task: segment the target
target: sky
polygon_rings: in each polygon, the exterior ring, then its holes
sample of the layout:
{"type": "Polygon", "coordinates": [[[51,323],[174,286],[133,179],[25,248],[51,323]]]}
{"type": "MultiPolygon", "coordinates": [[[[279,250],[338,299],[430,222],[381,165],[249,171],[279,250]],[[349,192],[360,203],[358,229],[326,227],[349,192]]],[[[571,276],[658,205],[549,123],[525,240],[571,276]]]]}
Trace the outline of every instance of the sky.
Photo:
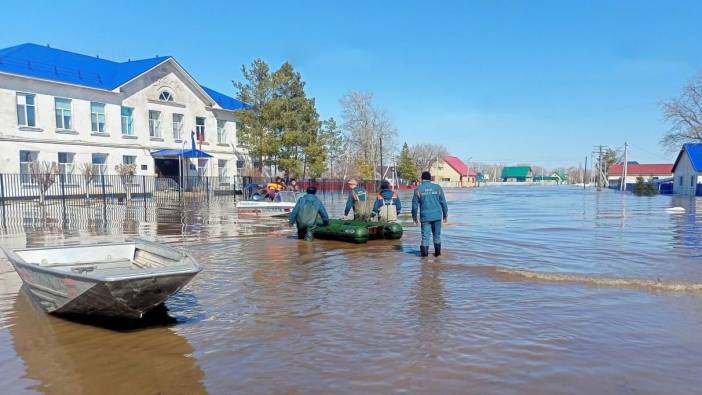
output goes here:
{"type": "Polygon", "coordinates": [[[507,164],[530,163],[553,168],[580,164],[596,144],[621,148],[626,140],[630,146],[629,158],[643,163],[674,161],[675,153],[666,153],[657,142],[668,127],[662,116],[659,103],[678,95],[685,83],[702,71],[702,22],[702,2],[696,1],[412,1],[295,1],[279,2],[191,1],[103,2],[85,1],[49,2],[7,2],[0,13],[0,48],[31,42],[119,61],[171,54],[200,83],[234,96],[232,81],[242,80],[241,66],[259,57],[275,68],[287,60],[302,74],[309,95],[315,98],[321,117],[340,119],[339,98],[350,89],[373,92],[375,104],[387,111],[398,131],[398,143],[434,143],[446,145],[451,153],[465,160],[507,164]]]}

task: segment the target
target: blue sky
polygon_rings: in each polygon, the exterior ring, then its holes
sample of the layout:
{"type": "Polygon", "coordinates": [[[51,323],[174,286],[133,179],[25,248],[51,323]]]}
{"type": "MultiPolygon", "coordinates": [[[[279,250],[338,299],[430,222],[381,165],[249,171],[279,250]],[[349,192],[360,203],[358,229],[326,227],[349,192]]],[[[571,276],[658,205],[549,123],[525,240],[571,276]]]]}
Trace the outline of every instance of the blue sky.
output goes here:
{"type": "Polygon", "coordinates": [[[663,153],[657,142],[667,127],[661,116],[659,101],[676,96],[685,82],[701,71],[702,2],[588,1],[540,1],[422,2],[356,1],[343,3],[330,1],[248,2],[67,2],[61,3],[36,1],[2,4],[0,47],[32,42],[115,60],[172,54],[200,83],[233,95],[231,80],[241,79],[240,66],[259,56],[275,67],[288,60],[302,73],[323,117],[339,116],[338,98],[350,89],[373,91],[376,102],[387,110],[398,129],[400,142],[433,142],[447,145],[453,154],[465,159],[510,163],[527,162],[553,167],[578,164],[596,143],[620,147],[626,139],[631,145],[631,159],[643,162],[671,161],[674,155],[663,153]]]}

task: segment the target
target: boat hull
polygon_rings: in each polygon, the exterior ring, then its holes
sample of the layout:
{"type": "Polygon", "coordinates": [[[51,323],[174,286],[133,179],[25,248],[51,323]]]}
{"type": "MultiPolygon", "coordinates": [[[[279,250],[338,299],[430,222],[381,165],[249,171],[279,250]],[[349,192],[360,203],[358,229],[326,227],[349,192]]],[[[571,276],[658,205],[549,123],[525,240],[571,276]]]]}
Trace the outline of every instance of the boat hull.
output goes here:
{"type": "Polygon", "coordinates": [[[275,203],[255,202],[243,201],[245,202],[240,202],[236,205],[238,214],[246,216],[271,217],[288,217],[292,211],[295,205],[294,203],[275,203]]]}
{"type": "Polygon", "coordinates": [[[198,272],[190,273],[111,281],[103,281],[87,279],[73,276],[61,276],[50,273],[34,271],[30,269],[16,265],[15,269],[19,274],[32,297],[47,313],[73,315],[90,315],[113,318],[140,318],[147,312],[165,301],[189,282],[198,272]]]}
{"type": "Polygon", "coordinates": [[[145,241],[139,240],[135,242],[57,247],[4,251],[33,300],[49,314],[137,319],[164,302],[188,283],[202,269],[189,254],[172,248],[145,241]]]}

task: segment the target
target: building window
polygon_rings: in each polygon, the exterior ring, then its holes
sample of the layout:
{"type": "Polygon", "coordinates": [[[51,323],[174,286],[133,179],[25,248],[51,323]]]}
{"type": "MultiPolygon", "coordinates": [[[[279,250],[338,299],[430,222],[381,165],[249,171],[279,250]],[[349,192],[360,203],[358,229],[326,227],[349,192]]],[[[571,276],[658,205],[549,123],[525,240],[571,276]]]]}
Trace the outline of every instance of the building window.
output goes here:
{"type": "Polygon", "coordinates": [[[128,165],[136,165],[136,156],[130,155],[123,155],[123,164],[128,165]]]}
{"type": "Polygon", "coordinates": [[[71,100],[62,98],[55,98],[55,109],[56,127],[59,129],[71,129],[72,125],[71,118],[71,100]]]}
{"type": "Polygon", "coordinates": [[[196,117],[196,137],[198,141],[203,142],[205,141],[205,118],[203,117],[196,117]]]}
{"type": "Polygon", "coordinates": [[[35,127],[36,123],[35,95],[32,94],[18,93],[16,98],[17,104],[17,111],[18,123],[20,126],[35,127]]]}
{"type": "Polygon", "coordinates": [[[226,129],[225,131],[226,122],[222,120],[217,120],[217,138],[218,144],[225,144],[227,143],[226,138],[226,129]]]}
{"type": "Polygon", "coordinates": [[[105,133],[105,103],[90,102],[91,114],[91,131],[97,133],[105,133]]]}
{"type": "Polygon", "coordinates": [[[197,175],[201,177],[206,175],[206,173],[208,161],[207,159],[198,159],[197,168],[197,175]]]}
{"type": "Polygon", "coordinates": [[[173,114],[173,120],[172,118],[173,126],[173,136],[174,140],[182,140],[183,118],[184,116],[181,114],[173,114]]]}
{"type": "Polygon", "coordinates": [[[68,184],[74,184],[75,182],[74,176],[75,170],[75,165],[74,161],[75,155],[74,153],[62,152],[58,152],[58,165],[60,174],[64,175],[64,182],[68,184]]]}
{"type": "Polygon", "coordinates": [[[133,122],[133,108],[127,107],[121,107],[121,129],[123,135],[134,135],[133,122]]]}
{"type": "Polygon", "coordinates": [[[239,122],[234,122],[235,132],[236,140],[236,144],[237,146],[241,146],[241,140],[242,124],[239,122]]]}
{"type": "Polygon", "coordinates": [[[222,182],[226,179],[227,175],[227,167],[226,169],[227,164],[227,160],[218,159],[218,177],[220,178],[220,182],[222,182]]]}
{"type": "Polygon", "coordinates": [[[92,153],[92,164],[94,168],[97,175],[105,175],[107,170],[107,154],[101,153],[92,153]]]}
{"type": "Polygon", "coordinates": [[[175,101],[174,100],[173,94],[170,91],[166,90],[162,90],[160,93],[159,98],[159,100],[164,101],[171,102],[175,101]]]}
{"type": "Polygon", "coordinates": [[[31,172],[31,163],[37,161],[38,157],[38,152],[34,151],[28,151],[20,150],[19,154],[20,156],[20,177],[21,183],[26,184],[32,184],[34,181],[31,172]]]}
{"type": "Polygon", "coordinates": [[[160,121],[161,112],[152,110],[149,110],[149,133],[150,137],[155,138],[161,138],[160,121]]]}

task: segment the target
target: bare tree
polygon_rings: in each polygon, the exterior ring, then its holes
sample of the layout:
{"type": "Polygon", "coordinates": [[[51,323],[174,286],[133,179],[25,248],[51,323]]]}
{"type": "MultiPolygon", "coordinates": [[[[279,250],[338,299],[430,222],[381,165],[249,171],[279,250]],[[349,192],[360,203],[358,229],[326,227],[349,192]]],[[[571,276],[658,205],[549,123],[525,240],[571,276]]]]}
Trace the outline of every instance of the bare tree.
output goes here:
{"type": "Polygon", "coordinates": [[[118,164],[115,168],[115,170],[119,176],[122,186],[126,193],[126,201],[131,200],[131,185],[129,185],[133,183],[133,178],[136,172],[136,164],[118,164]]]}
{"type": "Polygon", "coordinates": [[[90,186],[95,179],[97,174],[95,167],[90,163],[84,163],[80,165],[80,171],[82,175],[85,182],[86,192],[86,199],[90,199],[90,186]]]}
{"type": "Polygon", "coordinates": [[[347,133],[350,144],[354,151],[357,170],[360,176],[366,178],[374,176],[374,169],[380,165],[380,144],[382,139],[382,154],[389,162],[395,147],[394,141],[397,133],[385,109],[375,107],[372,101],[373,96],[370,92],[350,91],[340,99],[343,121],[342,128],[347,133]]]}
{"type": "Polygon", "coordinates": [[[32,178],[37,186],[39,194],[39,204],[44,206],[46,193],[51,186],[55,183],[57,175],[60,173],[56,162],[50,162],[42,161],[43,162],[34,161],[31,162],[29,167],[32,178]]]}
{"type": "Polygon", "coordinates": [[[437,144],[419,143],[421,144],[416,144],[410,147],[410,156],[414,159],[418,169],[422,171],[428,170],[435,161],[447,155],[448,155],[448,150],[444,145],[437,144]]]}
{"type": "Polygon", "coordinates": [[[665,134],[660,141],[661,145],[668,151],[675,151],[679,149],[682,144],[692,142],[702,142],[702,73],[685,86],[680,96],[662,103],[662,109],[665,120],[671,124],[671,128],[665,134]]]}

